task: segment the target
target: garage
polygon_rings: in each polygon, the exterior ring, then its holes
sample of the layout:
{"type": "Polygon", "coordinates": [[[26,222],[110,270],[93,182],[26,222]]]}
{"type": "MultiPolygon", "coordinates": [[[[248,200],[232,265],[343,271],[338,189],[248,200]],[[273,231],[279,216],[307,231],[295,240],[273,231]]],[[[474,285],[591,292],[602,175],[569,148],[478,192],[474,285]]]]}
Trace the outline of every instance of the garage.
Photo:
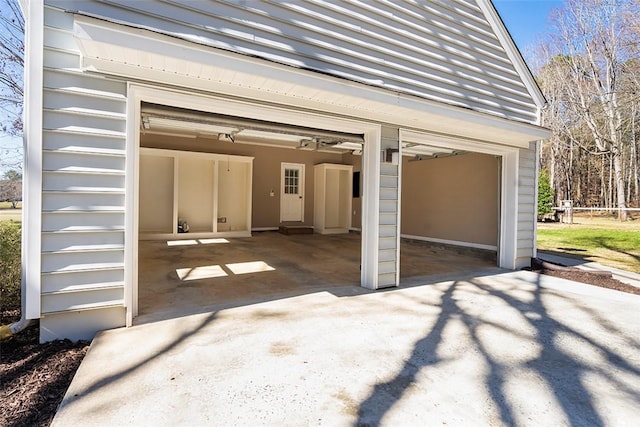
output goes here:
{"type": "MultiPolygon", "coordinates": [[[[90,338],[99,330],[132,325],[135,318],[155,314],[191,299],[195,310],[233,299],[250,283],[258,287],[244,296],[247,301],[300,292],[314,283],[336,284],[335,273],[342,282],[374,290],[401,285],[401,281],[440,271],[431,261],[448,250],[462,256],[461,248],[492,252],[490,264],[514,270],[527,264],[535,252],[536,152],[548,131],[538,125],[545,100],[491,3],[485,1],[455,0],[434,4],[401,3],[353,4],[347,7],[305,1],[292,3],[160,2],[152,15],[141,3],[61,2],[50,0],[29,9],[29,94],[26,100],[25,230],[25,317],[41,321],[41,340],[90,338]],[[165,271],[143,260],[147,257],[174,263],[165,271]],[[161,277],[175,282],[156,292],[147,283],[159,283],[161,277]]],[[[460,262],[442,261],[439,266],[462,267],[460,262]]]]}
{"type": "Polygon", "coordinates": [[[363,135],[179,108],[143,102],[140,107],[139,195],[138,298],[141,316],[163,313],[200,310],[204,307],[267,299],[277,295],[291,295],[319,288],[360,284],[360,187],[363,135]]]}
{"type": "MultiPolygon", "coordinates": [[[[501,169],[502,156],[477,153],[425,144],[404,142],[402,168],[401,237],[407,241],[407,249],[418,254],[421,250],[435,258],[439,252],[452,251],[479,260],[478,267],[497,264],[497,257],[500,225],[501,169]]],[[[406,277],[415,274],[416,267],[410,259],[401,254],[400,277],[406,277]]],[[[454,268],[459,260],[453,259],[440,268],[454,268]]],[[[436,267],[432,273],[440,272],[436,267]]]]}
{"type": "MultiPolygon", "coordinates": [[[[140,321],[201,311],[211,307],[227,306],[360,285],[362,167],[363,135],[290,125],[142,102],[140,106],[138,293],[140,321]]],[[[499,157],[409,142],[402,143],[403,195],[400,248],[400,280],[495,266],[498,234],[499,157]],[[469,170],[478,174],[469,180],[469,170]]],[[[394,165],[399,157],[393,153],[382,161],[394,165]]]]}

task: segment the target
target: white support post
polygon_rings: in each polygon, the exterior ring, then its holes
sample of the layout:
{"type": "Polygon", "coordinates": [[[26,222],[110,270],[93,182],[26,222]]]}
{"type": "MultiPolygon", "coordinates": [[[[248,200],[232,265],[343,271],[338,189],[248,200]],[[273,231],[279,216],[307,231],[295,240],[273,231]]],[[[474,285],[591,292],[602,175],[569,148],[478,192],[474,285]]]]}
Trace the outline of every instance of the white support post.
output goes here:
{"type": "Polygon", "coordinates": [[[361,286],[370,289],[378,289],[378,259],[379,237],[379,222],[380,168],[381,130],[379,128],[365,133],[365,142],[363,146],[362,162],[363,176],[361,249],[361,286]]]}
{"type": "Polygon", "coordinates": [[[499,266],[503,268],[512,269],[516,269],[517,249],[518,200],[518,171],[519,163],[517,151],[511,151],[502,154],[502,187],[501,208],[502,228],[501,226],[500,241],[499,266]]]}

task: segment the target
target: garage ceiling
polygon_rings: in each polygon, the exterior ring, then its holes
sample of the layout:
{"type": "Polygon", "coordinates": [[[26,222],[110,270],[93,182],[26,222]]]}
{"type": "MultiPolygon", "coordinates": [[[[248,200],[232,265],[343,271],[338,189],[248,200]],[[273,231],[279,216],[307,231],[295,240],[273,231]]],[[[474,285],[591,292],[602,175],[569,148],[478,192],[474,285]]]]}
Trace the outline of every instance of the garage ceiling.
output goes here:
{"type": "Polygon", "coordinates": [[[184,137],[189,138],[210,138],[225,142],[276,146],[304,150],[317,150],[339,152],[361,151],[365,136],[361,134],[353,134],[270,122],[182,109],[144,103],[141,109],[141,133],[184,137]]]}

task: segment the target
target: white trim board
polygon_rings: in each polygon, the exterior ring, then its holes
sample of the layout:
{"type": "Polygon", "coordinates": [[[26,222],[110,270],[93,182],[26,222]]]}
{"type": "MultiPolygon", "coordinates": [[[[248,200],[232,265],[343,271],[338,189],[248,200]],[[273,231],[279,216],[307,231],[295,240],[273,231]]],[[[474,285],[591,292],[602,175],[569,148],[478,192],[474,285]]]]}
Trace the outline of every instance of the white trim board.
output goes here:
{"type": "Polygon", "coordinates": [[[44,40],[44,6],[42,0],[34,0],[22,5],[26,18],[25,53],[25,88],[24,109],[25,113],[24,140],[24,165],[22,231],[22,290],[23,316],[28,319],[36,319],[41,317],[41,289],[42,209],[43,115],[43,104],[44,54],[43,50],[44,40]]]}

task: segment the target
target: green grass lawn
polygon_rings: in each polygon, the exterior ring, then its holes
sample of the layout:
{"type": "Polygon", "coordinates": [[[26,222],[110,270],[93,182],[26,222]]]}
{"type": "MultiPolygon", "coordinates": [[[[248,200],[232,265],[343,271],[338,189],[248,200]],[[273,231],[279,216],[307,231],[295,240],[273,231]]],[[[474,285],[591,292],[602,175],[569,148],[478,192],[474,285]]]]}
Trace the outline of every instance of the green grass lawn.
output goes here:
{"type": "Polygon", "coordinates": [[[538,249],[550,251],[599,263],[613,267],[640,273],[640,220],[621,222],[609,217],[601,217],[579,216],[574,218],[574,224],[544,223],[538,223],[538,249]]]}
{"type": "Polygon", "coordinates": [[[21,209],[0,209],[0,221],[10,220],[17,221],[21,221],[22,217],[21,218],[22,213],[21,209]]]}
{"type": "Polygon", "coordinates": [[[0,221],[10,220],[17,221],[21,221],[22,209],[21,211],[22,203],[18,202],[18,209],[12,209],[12,206],[10,202],[0,202],[0,221]]]}

